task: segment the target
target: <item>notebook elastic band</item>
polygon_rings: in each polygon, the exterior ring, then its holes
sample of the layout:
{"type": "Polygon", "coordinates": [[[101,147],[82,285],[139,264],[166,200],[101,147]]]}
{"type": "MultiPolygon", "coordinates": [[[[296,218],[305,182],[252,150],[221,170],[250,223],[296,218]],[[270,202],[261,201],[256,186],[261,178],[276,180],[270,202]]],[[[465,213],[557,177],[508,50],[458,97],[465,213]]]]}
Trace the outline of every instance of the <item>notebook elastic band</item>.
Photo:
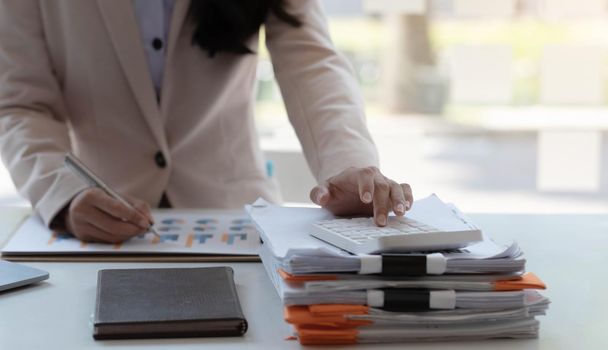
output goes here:
{"type": "Polygon", "coordinates": [[[430,305],[430,293],[428,290],[412,289],[384,289],[384,309],[390,311],[406,312],[407,311],[419,311],[428,310],[430,305]]]}
{"type": "Polygon", "coordinates": [[[404,276],[427,275],[427,259],[426,255],[416,254],[382,254],[382,275],[391,276],[404,276]]]}

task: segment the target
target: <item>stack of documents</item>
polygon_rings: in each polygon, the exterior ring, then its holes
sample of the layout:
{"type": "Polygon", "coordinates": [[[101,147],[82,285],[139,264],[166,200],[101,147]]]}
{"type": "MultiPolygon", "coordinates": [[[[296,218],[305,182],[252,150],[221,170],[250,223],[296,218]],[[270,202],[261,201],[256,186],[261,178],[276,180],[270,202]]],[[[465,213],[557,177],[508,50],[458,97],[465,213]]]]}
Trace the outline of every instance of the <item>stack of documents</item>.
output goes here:
{"type": "MultiPolygon", "coordinates": [[[[546,287],[534,273],[527,272],[522,252],[515,242],[504,245],[498,244],[484,234],[484,240],[464,248],[449,251],[402,254],[409,261],[417,258],[416,265],[426,266],[426,270],[414,275],[395,275],[385,271],[370,271],[368,265],[370,260],[384,259],[379,255],[353,255],[311,236],[311,227],[314,222],[334,218],[331,214],[322,209],[281,207],[260,200],[247,208],[263,240],[260,257],[284,305],[284,319],[292,327],[294,336],[303,344],[341,344],[505,338],[533,338],[538,336],[539,324],[535,317],[546,313],[550,301],[537,291],[546,287]]],[[[427,224],[436,206],[449,206],[434,195],[416,202],[407,216],[427,224]]]]}

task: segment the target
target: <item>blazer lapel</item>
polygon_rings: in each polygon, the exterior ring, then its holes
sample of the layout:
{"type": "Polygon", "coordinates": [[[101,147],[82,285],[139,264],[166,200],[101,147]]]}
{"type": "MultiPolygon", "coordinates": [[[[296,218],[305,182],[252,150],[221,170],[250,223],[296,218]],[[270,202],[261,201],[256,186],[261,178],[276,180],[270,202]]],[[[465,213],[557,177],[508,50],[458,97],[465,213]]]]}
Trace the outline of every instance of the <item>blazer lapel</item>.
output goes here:
{"type": "Polygon", "coordinates": [[[187,14],[190,2],[189,0],[176,0],[175,3],[171,20],[170,28],[169,32],[167,57],[171,57],[170,56],[174,50],[185,19],[187,14]]]}
{"type": "Polygon", "coordinates": [[[170,94],[167,90],[169,85],[168,82],[171,79],[170,75],[172,71],[171,67],[173,60],[173,54],[183,26],[183,24],[186,18],[190,2],[189,0],[175,0],[168,36],[168,45],[165,60],[165,68],[163,73],[163,77],[161,89],[161,114],[163,118],[167,118],[167,111],[170,94]]]}
{"type": "Polygon", "coordinates": [[[167,151],[167,144],[153,83],[149,72],[144,49],[141,42],[141,38],[137,24],[132,2],[127,0],[97,0],[100,9],[121,65],[142,112],[153,134],[161,149],[167,151]]]}

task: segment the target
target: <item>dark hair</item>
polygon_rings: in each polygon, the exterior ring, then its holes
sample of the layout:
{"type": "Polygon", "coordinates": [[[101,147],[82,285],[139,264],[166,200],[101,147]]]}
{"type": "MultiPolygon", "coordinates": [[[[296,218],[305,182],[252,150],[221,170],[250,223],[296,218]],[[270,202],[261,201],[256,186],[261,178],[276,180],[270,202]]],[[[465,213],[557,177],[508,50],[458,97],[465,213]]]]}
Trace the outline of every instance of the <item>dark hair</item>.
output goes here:
{"type": "Polygon", "coordinates": [[[240,54],[254,53],[246,44],[247,40],[257,33],[270,11],[279,19],[295,27],[301,26],[300,20],[286,11],[284,0],[191,0],[189,11],[189,18],[196,24],[192,38],[192,44],[197,45],[212,57],[218,52],[226,52],[240,54]]]}

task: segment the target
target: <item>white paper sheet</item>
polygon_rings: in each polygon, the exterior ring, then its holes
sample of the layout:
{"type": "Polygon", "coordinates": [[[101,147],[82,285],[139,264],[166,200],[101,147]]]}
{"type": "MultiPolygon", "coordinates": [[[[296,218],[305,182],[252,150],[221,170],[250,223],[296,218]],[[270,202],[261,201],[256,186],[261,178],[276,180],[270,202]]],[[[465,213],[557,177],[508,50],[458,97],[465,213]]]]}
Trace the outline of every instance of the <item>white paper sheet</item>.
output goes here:
{"type": "Polygon", "coordinates": [[[520,255],[520,249],[515,241],[508,245],[502,245],[498,244],[486,236],[484,236],[484,240],[478,243],[473,244],[467,247],[452,251],[443,253],[444,257],[449,260],[463,259],[474,260],[490,259],[509,258],[514,258],[520,255]]]}
{"type": "Polygon", "coordinates": [[[490,291],[494,289],[494,284],[490,282],[451,281],[406,280],[364,280],[342,281],[330,280],[328,281],[308,281],[303,283],[305,290],[309,292],[331,292],[338,291],[377,289],[388,288],[417,289],[435,289],[442,290],[449,289],[473,291],[490,291]]]}
{"type": "Polygon", "coordinates": [[[148,233],[131,239],[121,244],[84,243],[63,232],[52,232],[44,226],[39,217],[33,216],[27,219],[4,248],[3,252],[13,254],[101,254],[205,254],[238,255],[257,255],[259,246],[259,235],[243,211],[171,210],[161,210],[153,213],[160,237],[148,233]]]}
{"type": "Polygon", "coordinates": [[[275,257],[283,258],[287,255],[289,250],[297,247],[298,250],[307,249],[322,254],[324,250],[330,254],[345,254],[338,248],[310,236],[312,224],[317,221],[333,218],[332,214],[322,209],[314,208],[301,208],[283,207],[270,204],[262,200],[258,200],[253,205],[245,207],[246,209],[257,226],[265,243],[269,246],[272,252],[275,257]]]}
{"type": "Polygon", "coordinates": [[[420,312],[398,313],[371,308],[368,315],[347,315],[347,319],[360,320],[370,320],[377,324],[451,324],[479,322],[509,319],[519,319],[530,316],[527,307],[508,310],[488,310],[484,311],[478,310],[458,309],[427,312],[420,312]]]}

